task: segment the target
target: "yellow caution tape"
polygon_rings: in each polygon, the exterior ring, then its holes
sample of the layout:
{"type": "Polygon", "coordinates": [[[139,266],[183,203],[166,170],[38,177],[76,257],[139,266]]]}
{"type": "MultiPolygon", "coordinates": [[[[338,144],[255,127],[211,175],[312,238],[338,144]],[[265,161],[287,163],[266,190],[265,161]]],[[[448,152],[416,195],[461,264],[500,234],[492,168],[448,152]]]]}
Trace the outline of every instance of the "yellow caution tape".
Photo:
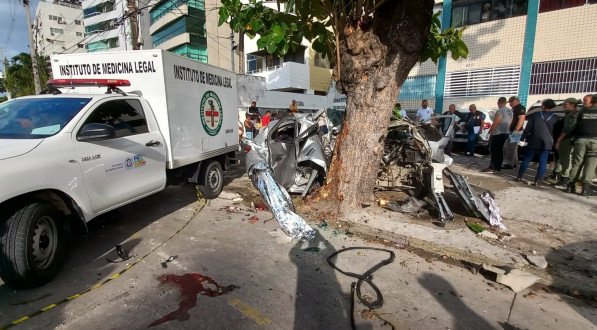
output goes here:
{"type": "Polygon", "coordinates": [[[80,297],[85,294],[100,287],[101,287],[109,282],[118,278],[148,256],[186,228],[189,224],[208,203],[208,202],[203,193],[198,187],[197,190],[197,207],[192,217],[179,229],[167,239],[140,258],[133,262],[126,265],[124,269],[110,276],[106,279],[78,293],[72,295],[66,298],[48,305],[36,311],[11,322],[11,323],[4,325],[0,325],[0,330],[3,330],[22,323],[38,315],[53,309],[56,307],[80,297]]]}

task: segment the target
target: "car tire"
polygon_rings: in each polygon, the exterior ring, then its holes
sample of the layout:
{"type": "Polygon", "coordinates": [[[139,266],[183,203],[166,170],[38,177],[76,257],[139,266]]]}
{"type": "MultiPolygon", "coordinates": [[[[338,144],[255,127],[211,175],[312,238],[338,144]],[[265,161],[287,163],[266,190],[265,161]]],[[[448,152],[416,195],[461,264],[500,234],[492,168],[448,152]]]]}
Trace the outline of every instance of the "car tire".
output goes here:
{"type": "Polygon", "coordinates": [[[222,167],[220,163],[216,160],[211,160],[206,166],[202,168],[200,176],[200,186],[204,194],[207,199],[213,199],[218,197],[221,192],[223,188],[224,180],[224,176],[222,167]]]}
{"type": "Polygon", "coordinates": [[[0,276],[7,285],[16,288],[28,288],[40,286],[50,281],[59,270],[66,256],[66,231],[62,221],[63,215],[57,211],[55,207],[45,202],[33,202],[28,204],[9,216],[7,220],[0,225],[0,276]]]}

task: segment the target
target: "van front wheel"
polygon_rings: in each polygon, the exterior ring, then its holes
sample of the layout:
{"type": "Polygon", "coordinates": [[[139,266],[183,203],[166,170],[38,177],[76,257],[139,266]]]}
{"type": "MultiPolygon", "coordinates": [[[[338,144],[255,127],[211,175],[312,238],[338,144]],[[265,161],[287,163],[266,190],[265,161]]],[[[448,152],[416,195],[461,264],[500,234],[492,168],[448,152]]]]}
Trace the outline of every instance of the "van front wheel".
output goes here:
{"type": "Polygon", "coordinates": [[[58,271],[63,262],[66,253],[65,244],[65,231],[61,220],[62,216],[51,204],[43,202],[32,202],[18,210],[8,218],[6,222],[0,224],[0,276],[7,285],[18,288],[34,287],[42,285],[51,280],[58,271]]]}

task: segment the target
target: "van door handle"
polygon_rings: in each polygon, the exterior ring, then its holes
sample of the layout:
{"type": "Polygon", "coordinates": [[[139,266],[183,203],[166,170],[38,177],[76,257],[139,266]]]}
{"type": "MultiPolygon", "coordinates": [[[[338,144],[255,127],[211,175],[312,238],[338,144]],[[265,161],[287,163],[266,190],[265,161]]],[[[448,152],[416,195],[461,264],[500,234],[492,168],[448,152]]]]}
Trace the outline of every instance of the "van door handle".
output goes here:
{"type": "Polygon", "coordinates": [[[147,141],[146,146],[150,147],[155,146],[159,146],[161,143],[160,142],[155,140],[152,140],[148,142],[147,141]]]}

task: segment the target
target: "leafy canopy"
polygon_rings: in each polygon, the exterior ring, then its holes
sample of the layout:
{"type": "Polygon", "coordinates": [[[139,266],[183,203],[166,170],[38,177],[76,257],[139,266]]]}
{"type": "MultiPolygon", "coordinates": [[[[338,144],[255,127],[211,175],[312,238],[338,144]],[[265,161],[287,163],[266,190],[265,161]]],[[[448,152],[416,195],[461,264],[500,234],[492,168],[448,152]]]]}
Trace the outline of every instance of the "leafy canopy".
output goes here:
{"type": "MultiPolygon", "coordinates": [[[[5,72],[5,78],[4,83],[7,91],[11,93],[12,97],[16,97],[35,94],[34,82],[31,56],[27,53],[20,53],[9,60],[5,60],[4,64],[5,72]]],[[[49,56],[38,56],[37,60],[41,83],[44,83],[48,80],[51,74],[49,56]]]]}
{"type": "MultiPolygon", "coordinates": [[[[283,56],[289,52],[295,51],[300,45],[303,38],[310,42],[314,50],[331,59],[332,64],[335,60],[336,36],[346,23],[358,21],[364,17],[375,17],[375,11],[383,2],[396,0],[321,0],[317,1],[303,0],[277,1],[278,10],[274,10],[264,5],[261,1],[251,0],[247,3],[243,3],[239,0],[222,0],[222,5],[219,10],[219,26],[227,22],[236,33],[242,31],[251,38],[258,37],[257,42],[258,49],[265,49],[268,53],[283,56]],[[280,3],[284,3],[284,11],[280,11],[280,3]]],[[[463,29],[456,29],[451,27],[441,31],[440,11],[433,16],[428,43],[420,55],[419,61],[423,62],[429,59],[437,63],[438,59],[450,52],[454,59],[467,57],[468,49],[462,39],[463,29]]]]}

